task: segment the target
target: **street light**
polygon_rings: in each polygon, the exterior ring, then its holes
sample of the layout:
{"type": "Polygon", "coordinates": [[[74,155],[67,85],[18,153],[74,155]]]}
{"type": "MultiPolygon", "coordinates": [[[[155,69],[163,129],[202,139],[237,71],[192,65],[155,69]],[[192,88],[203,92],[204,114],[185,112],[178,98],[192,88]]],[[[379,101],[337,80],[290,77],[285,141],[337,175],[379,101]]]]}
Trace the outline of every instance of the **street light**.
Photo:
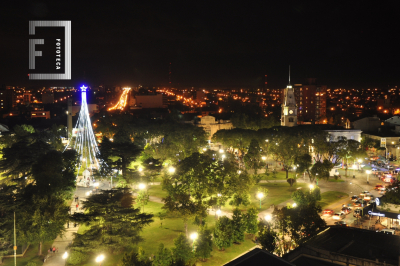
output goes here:
{"type": "Polygon", "coordinates": [[[257,196],[260,200],[260,210],[261,208],[261,200],[264,196],[265,195],[261,192],[260,191],[257,195],[257,196]]]}
{"type": "Polygon", "coordinates": [[[66,252],[62,255],[62,259],[64,260],[64,266],[66,264],[66,260],[68,256],[68,253],[66,252]]]}
{"type": "Polygon", "coordinates": [[[192,233],[190,236],[190,239],[194,240],[193,241],[192,247],[193,249],[193,253],[195,249],[194,248],[194,242],[198,237],[198,233],[194,232],[196,233],[192,233]]]}
{"type": "Polygon", "coordinates": [[[225,155],[223,153],[221,157],[222,157],[222,161],[223,160],[225,159],[225,155]]]}
{"type": "Polygon", "coordinates": [[[309,185],[310,190],[313,190],[314,189],[314,185],[312,184],[309,185]]]}
{"type": "Polygon", "coordinates": [[[142,190],[146,188],[146,185],[142,183],[141,182],[138,186],[139,189],[142,190]]]}
{"type": "Polygon", "coordinates": [[[262,160],[265,161],[266,159],[266,157],[264,156],[262,156],[262,160]]]}
{"type": "Polygon", "coordinates": [[[219,149],[219,153],[224,153],[223,149],[219,149]]]}
{"type": "Polygon", "coordinates": [[[142,172],[143,170],[142,166],[141,168],[140,166],[138,169],[139,172],[142,172]]]}
{"type": "Polygon", "coordinates": [[[265,220],[268,222],[271,221],[272,217],[270,214],[268,214],[265,216],[265,220]]]}
{"type": "Polygon", "coordinates": [[[171,166],[170,166],[168,170],[170,174],[173,174],[175,172],[175,168],[171,166]]]}
{"type": "Polygon", "coordinates": [[[216,216],[217,220],[221,214],[221,210],[219,208],[216,212],[217,218],[216,216]]]}
{"type": "Polygon", "coordinates": [[[297,205],[298,204],[294,203],[292,205],[293,208],[297,207],[297,205]]]}
{"type": "Polygon", "coordinates": [[[371,174],[371,170],[366,170],[367,176],[367,184],[369,184],[369,174],[371,174]]]}
{"type": "Polygon", "coordinates": [[[101,266],[101,264],[105,257],[103,256],[105,255],[100,255],[98,256],[97,256],[95,261],[100,264],[98,265],[101,266]]]}

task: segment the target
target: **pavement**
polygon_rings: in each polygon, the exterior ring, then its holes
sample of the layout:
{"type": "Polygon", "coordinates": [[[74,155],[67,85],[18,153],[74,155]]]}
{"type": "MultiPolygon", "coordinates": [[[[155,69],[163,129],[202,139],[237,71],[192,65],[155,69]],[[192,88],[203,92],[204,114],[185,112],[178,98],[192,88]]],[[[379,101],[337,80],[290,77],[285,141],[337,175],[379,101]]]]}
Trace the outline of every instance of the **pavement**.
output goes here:
{"type": "MultiPolygon", "coordinates": [[[[77,233],[79,226],[74,227],[74,223],[69,223],[69,227],[67,223],[65,226],[66,231],[64,235],[57,237],[54,241],[51,247],[55,247],[58,248],[58,252],[48,254],[48,258],[46,260],[43,264],[45,266],[56,266],[65,265],[65,261],[62,258],[63,254],[67,251],[68,246],[71,244],[74,237],[74,233],[77,233]]],[[[86,192],[90,191],[94,188],[93,186],[87,187],[82,187],[78,186],[75,191],[73,195],[78,196],[79,204],[79,209],[77,210],[76,206],[77,202],[75,202],[74,196],[70,207],[71,209],[71,214],[78,212],[82,212],[81,208],[82,206],[82,201],[86,201],[86,192]]],[[[99,182],[99,189],[103,188],[104,190],[109,188],[108,182],[99,182]]],[[[43,246],[43,254],[47,254],[50,247],[46,246],[43,246]]]]}

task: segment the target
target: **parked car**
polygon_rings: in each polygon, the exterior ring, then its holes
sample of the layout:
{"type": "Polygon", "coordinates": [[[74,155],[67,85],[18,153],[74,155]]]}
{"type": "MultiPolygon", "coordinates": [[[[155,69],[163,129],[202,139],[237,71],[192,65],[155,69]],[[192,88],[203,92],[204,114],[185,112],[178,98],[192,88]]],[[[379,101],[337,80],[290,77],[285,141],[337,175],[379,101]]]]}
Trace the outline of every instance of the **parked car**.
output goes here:
{"type": "Polygon", "coordinates": [[[383,187],[385,186],[378,184],[377,184],[374,189],[378,191],[383,187]]]}
{"type": "Polygon", "coordinates": [[[366,195],[364,197],[365,202],[366,201],[372,201],[376,198],[372,195],[370,194],[366,195]]]}
{"type": "Polygon", "coordinates": [[[330,209],[326,209],[322,212],[322,216],[332,216],[334,212],[334,211],[330,209]]]}
{"type": "Polygon", "coordinates": [[[333,214],[332,218],[335,220],[339,220],[343,219],[344,215],[341,213],[337,213],[333,214]]]}
{"type": "Polygon", "coordinates": [[[351,196],[351,200],[354,202],[358,200],[360,198],[356,195],[352,195],[354,196],[351,196]]]}
{"type": "Polygon", "coordinates": [[[346,222],[342,221],[337,221],[333,223],[336,225],[341,226],[348,226],[346,222]]]}
{"type": "Polygon", "coordinates": [[[341,209],[341,213],[346,214],[347,214],[351,212],[351,208],[349,207],[344,207],[341,209]]]}

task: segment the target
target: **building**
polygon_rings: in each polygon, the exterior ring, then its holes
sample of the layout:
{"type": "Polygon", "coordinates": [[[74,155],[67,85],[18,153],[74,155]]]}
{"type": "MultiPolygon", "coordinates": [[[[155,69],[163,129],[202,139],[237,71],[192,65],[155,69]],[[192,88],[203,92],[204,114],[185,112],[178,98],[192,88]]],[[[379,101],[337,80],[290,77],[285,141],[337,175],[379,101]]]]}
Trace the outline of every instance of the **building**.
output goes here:
{"type": "Polygon", "coordinates": [[[381,126],[381,122],[379,118],[380,117],[374,116],[372,117],[366,117],[356,120],[351,123],[352,127],[352,128],[360,130],[364,132],[366,132],[377,131],[380,126],[381,126]]]}
{"type": "Polygon", "coordinates": [[[231,261],[223,265],[226,266],[238,266],[259,265],[263,265],[286,266],[295,266],[295,265],[265,250],[263,250],[259,248],[255,248],[250,251],[231,261]]]}
{"type": "Polygon", "coordinates": [[[28,92],[25,92],[23,95],[23,104],[28,104],[32,102],[32,94],[28,92]]]}
{"type": "Polygon", "coordinates": [[[284,259],[298,266],[327,265],[359,265],[368,266],[399,265],[400,236],[378,233],[374,230],[367,230],[350,227],[337,226],[333,226],[320,233],[299,247],[283,256],[284,259]]]}
{"type": "Polygon", "coordinates": [[[400,135],[398,135],[393,132],[379,132],[375,133],[367,133],[369,134],[364,133],[365,136],[375,140],[377,140],[381,143],[381,147],[387,148],[383,152],[386,154],[385,158],[394,158],[392,157],[400,158],[400,135]]]}
{"type": "Polygon", "coordinates": [[[16,104],[16,97],[15,93],[13,89],[3,89],[1,90],[0,91],[0,111],[8,111],[12,109],[16,104]]]}
{"type": "Polygon", "coordinates": [[[50,111],[37,110],[33,110],[32,112],[31,110],[31,118],[43,118],[50,119],[50,111]]]}
{"type": "Polygon", "coordinates": [[[298,110],[298,121],[302,123],[326,123],[327,121],[323,122],[326,117],[326,109],[327,85],[316,85],[315,78],[308,78],[306,84],[294,84],[294,92],[298,110]]]}
{"type": "Polygon", "coordinates": [[[212,136],[219,130],[224,129],[228,130],[233,129],[233,125],[230,120],[220,120],[216,121],[216,118],[212,116],[203,116],[205,117],[201,117],[200,121],[201,122],[196,125],[203,128],[208,134],[208,139],[211,140],[212,136]]]}
{"type": "Polygon", "coordinates": [[[330,142],[335,142],[339,140],[341,138],[351,139],[356,141],[361,142],[361,135],[362,131],[357,129],[327,129],[329,130],[324,130],[329,133],[330,137],[330,142]]]}
{"type": "Polygon", "coordinates": [[[283,104],[282,102],[281,109],[281,126],[283,126],[292,127],[297,125],[297,113],[298,109],[296,103],[294,92],[294,90],[291,84],[290,83],[290,70],[289,72],[289,83],[284,91],[283,104]]]}

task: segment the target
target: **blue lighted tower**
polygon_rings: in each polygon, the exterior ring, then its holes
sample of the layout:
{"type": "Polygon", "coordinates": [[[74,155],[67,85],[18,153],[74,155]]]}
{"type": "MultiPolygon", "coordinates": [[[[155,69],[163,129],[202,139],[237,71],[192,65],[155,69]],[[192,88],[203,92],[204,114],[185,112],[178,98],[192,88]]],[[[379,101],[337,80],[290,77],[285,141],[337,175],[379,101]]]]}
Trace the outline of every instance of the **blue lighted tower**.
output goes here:
{"type": "Polygon", "coordinates": [[[84,86],[80,87],[81,91],[81,106],[78,118],[76,125],[73,131],[73,135],[70,139],[65,149],[72,148],[76,150],[79,155],[78,174],[82,166],[86,169],[99,168],[99,162],[96,156],[99,152],[98,146],[96,140],[92,127],[90,118],[88,110],[86,94],[87,87],[84,86]]]}

